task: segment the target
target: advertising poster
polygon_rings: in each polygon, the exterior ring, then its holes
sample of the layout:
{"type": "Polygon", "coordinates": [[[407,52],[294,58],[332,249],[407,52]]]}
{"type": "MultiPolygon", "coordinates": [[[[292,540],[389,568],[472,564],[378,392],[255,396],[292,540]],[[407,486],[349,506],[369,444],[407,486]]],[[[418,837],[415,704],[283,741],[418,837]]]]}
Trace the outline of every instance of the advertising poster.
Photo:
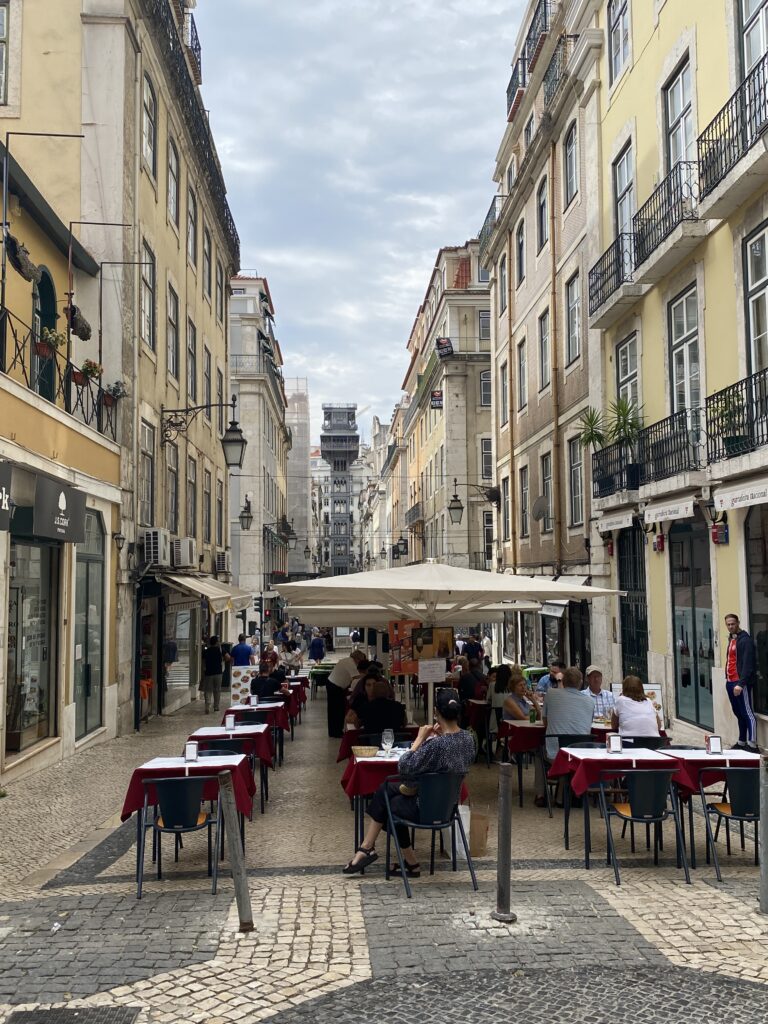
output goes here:
{"type": "Polygon", "coordinates": [[[422,626],[419,620],[398,620],[389,622],[389,630],[390,650],[392,662],[392,673],[397,674],[416,674],[418,670],[418,663],[415,659],[413,647],[413,632],[422,626]]]}
{"type": "Polygon", "coordinates": [[[250,685],[251,679],[256,677],[258,673],[256,666],[233,667],[231,669],[231,701],[233,705],[247,701],[251,691],[250,685]]]}
{"type": "Polygon", "coordinates": [[[424,627],[413,630],[413,648],[416,659],[445,659],[451,657],[454,649],[454,635],[452,627],[424,627]]]}

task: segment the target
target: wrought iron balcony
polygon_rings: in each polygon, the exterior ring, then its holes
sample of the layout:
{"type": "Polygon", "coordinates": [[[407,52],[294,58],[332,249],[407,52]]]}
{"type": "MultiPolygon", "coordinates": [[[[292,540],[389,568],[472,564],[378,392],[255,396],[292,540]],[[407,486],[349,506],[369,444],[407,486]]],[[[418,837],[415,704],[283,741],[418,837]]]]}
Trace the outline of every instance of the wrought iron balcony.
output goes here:
{"type": "Polygon", "coordinates": [[[525,57],[527,62],[528,72],[532,71],[537,61],[549,31],[550,23],[550,0],[539,0],[534,13],[525,43],[525,57]]]}
{"type": "Polygon", "coordinates": [[[405,524],[408,528],[418,522],[422,521],[424,517],[422,504],[421,501],[417,501],[406,511],[405,518],[405,524]]]}
{"type": "Polygon", "coordinates": [[[622,284],[631,282],[633,277],[635,254],[635,244],[634,235],[630,233],[620,233],[615,240],[589,272],[589,312],[591,316],[615,293],[622,284]]]}
{"type": "Polygon", "coordinates": [[[709,195],[735,165],[760,139],[768,127],[768,54],[766,54],[749,73],[739,87],[698,138],[698,159],[701,195],[702,199],[709,195]]]}
{"type": "Polygon", "coordinates": [[[593,453],[592,464],[593,498],[607,497],[620,491],[639,488],[640,472],[636,457],[627,442],[615,442],[593,453]]]}
{"type": "Polygon", "coordinates": [[[202,80],[201,47],[193,15],[190,12],[187,16],[187,46],[193,73],[196,84],[200,85],[202,80]]]}
{"type": "Polygon", "coordinates": [[[550,106],[558,94],[565,79],[567,65],[573,50],[574,43],[578,40],[578,36],[561,35],[549,64],[545,72],[543,82],[543,92],[545,108],[550,106]]]}
{"type": "Polygon", "coordinates": [[[697,213],[698,191],[698,165],[691,161],[679,161],[635,215],[633,221],[633,228],[635,239],[635,267],[639,268],[673,231],[684,221],[695,221],[699,218],[697,213]]]}
{"type": "Polygon", "coordinates": [[[507,121],[512,121],[523,97],[527,79],[526,65],[525,58],[521,56],[515,64],[507,89],[507,121]]]}
{"type": "Polygon", "coordinates": [[[701,427],[704,420],[700,409],[684,409],[641,430],[638,446],[641,466],[640,485],[669,478],[675,475],[700,468],[700,454],[703,438],[701,427]]]}
{"type": "Polygon", "coordinates": [[[487,250],[497,222],[500,216],[503,205],[507,197],[506,195],[496,195],[494,197],[479,234],[479,253],[481,258],[487,250]]]}
{"type": "Polygon", "coordinates": [[[710,463],[744,454],[768,445],[768,370],[763,369],[708,397],[706,403],[707,456],[710,463]]]}
{"type": "Polygon", "coordinates": [[[86,375],[56,348],[41,340],[38,333],[7,310],[0,310],[0,371],[25,386],[41,398],[112,440],[117,441],[117,407],[119,399],[101,386],[100,380],[86,375]]]}

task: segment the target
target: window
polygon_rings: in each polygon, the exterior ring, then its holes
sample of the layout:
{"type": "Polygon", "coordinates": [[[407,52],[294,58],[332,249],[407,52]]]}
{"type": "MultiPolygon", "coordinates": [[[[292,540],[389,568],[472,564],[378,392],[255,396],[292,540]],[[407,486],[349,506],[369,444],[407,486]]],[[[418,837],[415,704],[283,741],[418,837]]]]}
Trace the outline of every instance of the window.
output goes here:
{"type": "Polygon", "coordinates": [[[509,477],[502,478],[502,505],[501,509],[502,521],[502,537],[503,541],[509,541],[511,533],[510,525],[510,490],[509,477]]]}
{"type": "Polygon", "coordinates": [[[142,248],[141,287],[141,337],[147,346],[154,351],[156,342],[155,335],[155,255],[144,240],[142,248]]]}
{"type": "Polygon", "coordinates": [[[563,146],[564,182],[564,206],[568,206],[576,196],[579,186],[577,136],[577,126],[575,120],[567,131],[563,146]]]}
{"type": "Polygon", "coordinates": [[[493,475],[492,452],[492,438],[483,438],[481,441],[481,471],[483,479],[492,479],[493,475]]]}
{"type": "Polygon", "coordinates": [[[203,235],[203,293],[210,299],[212,292],[212,246],[211,235],[207,228],[204,228],[203,235]]]}
{"type": "Polygon", "coordinates": [[[488,269],[482,265],[478,257],[477,274],[477,278],[479,282],[484,283],[488,282],[490,278],[490,273],[488,269]]]}
{"type": "Polygon", "coordinates": [[[187,535],[193,538],[196,536],[197,528],[197,499],[196,476],[197,463],[194,458],[188,456],[187,463],[187,491],[186,495],[187,501],[187,535]]]}
{"type": "Polygon", "coordinates": [[[570,526],[577,526],[582,525],[584,520],[583,481],[583,461],[581,444],[579,438],[568,440],[569,486],[570,514],[570,526]]]}
{"type": "Polygon", "coordinates": [[[138,487],[138,506],[139,524],[152,527],[154,520],[155,470],[154,466],[155,452],[155,428],[142,419],[140,428],[139,472],[138,487]]]}
{"type": "Polygon", "coordinates": [[[768,0],[742,0],[743,50],[743,68],[745,77],[749,72],[768,51],[768,0]]]}
{"type": "Polygon", "coordinates": [[[219,435],[223,435],[225,428],[225,422],[224,418],[225,414],[223,406],[224,398],[224,377],[221,370],[217,368],[216,375],[216,392],[217,414],[217,427],[219,435]]]}
{"type": "Polygon", "coordinates": [[[490,310],[482,310],[478,312],[478,321],[479,341],[488,341],[491,337],[491,317],[490,310]]]}
{"type": "Polygon", "coordinates": [[[519,473],[520,526],[520,537],[529,537],[529,471],[527,466],[520,468],[519,473]]]}
{"type": "Polygon", "coordinates": [[[7,0],[3,0],[0,4],[0,104],[7,104],[8,56],[8,48],[9,28],[8,24],[9,14],[9,5],[7,0]]]}
{"type": "Polygon", "coordinates": [[[224,543],[224,508],[223,485],[222,481],[217,479],[216,484],[216,542],[217,546],[222,547],[224,543]]]}
{"type": "Polygon", "coordinates": [[[610,78],[611,82],[615,81],[619,76],[629,57],[629,35],[630,29],[628,5],[628,0],[609,0],[608,9],[608,23],[610,78]]]}
{"type": "Polygon", "coordinates": [[[499,418],[501,427],[508,422],[509,410],[508,381],[508,366],[506,360],[501,366],[499,372],[499,393],[500,399],[499,418]]]}
{"type": "Polygon", "coordinates": [[[197,396],[197,345],[196,328],[191,319],[187,319],[187,379],[188,395],[190,399],[196,400],[197,396]]]}
{"type": "Polygon", "coordinates": [[[206,407],[203,411],[204,416],[206,420],[211,421],[212,385],[212,366],[210,350],[204,346],[203,361],[203,402],[206,407]]]}
{"type": "Polygon", "coordinates": [[[537,244],[539,253],[548,240],[548,210],[547,187],[547,180],[545,177],[540,184],[537,193],[536,205],[537,215],[537,244]]]}
{"type": "Polygon", "coordinates": [[[493,516],[493,512],[483,512],[483,530],[484,554],[486,565],[489,568],[493,560],[494,535],[493,516]]]}
{"type": "Polygon", "coordinates": [[[532,110],[524,129],[524,143],[526,150],[531,146],[535,132],[535,112],[532,110]]]}
{"type": "Polygon", "coordinates": [[[500,314],[503,314],[507,307],[507,292],[508,288],[507,277],[507,258],[504,254],[499,261],[498,280],[499,302],[499,308],[500,314]]]}
{"type": "Polygon", "coordinates": [[[687,59],[666,87],[665,96],[668,170],[672,169],[679,161],[694,160],[696,141],[694,130],[691,100],[690,64],[687,59]]]}
{"type": "Polygon", "coordinates": [[[155,92],[148,75],[145,74],[143,82],[143,110],[142,133],[142,151],[144,160],[152,175],[156,174],[157,111],[157,104],[155,92]]]}
{"type": "Polygon", "coordinates": [[[516,161],[514,157],[512,157],[508,166],[506,175],[507,189],[509,195],[512,191],[516,180],[516,161]]]}
{"type": "Polygon", "coordinates": [[[178,461],[178,447],[169,441],[165,447],[166,471],[166,529],[173,534],[178,534],[178,508],[179,490],[178,461]]]}
{"type": "Polygon", "coordinates": [[[553,530],[552,476],[552,458],[551,453],[548,453],[540,459],[542,491],[546,504],[545,512],[542,521],[542,532],[547,533],[553,530]]]}
{"type": "Polygon", "coordinates": [[[551,383],[551,365],[550,350],[549,327],[549,310],[547,309],[540,316],[538,320],[538,339],[539,361],[539,389],[542,390],[551,383]]]}
{"type": "Polygon", "coordinates": [[[635,211],[634,199],[633,164],[633,156],[631,143],[628,143],[613,165],[614,205],[615,203],[614,217],[617,236],[622,233],[631,233],[633,229],[632,223],[635,211]]]}
{"type": "Polygon", "coordinates": [[[216,296],[215,300],[216,316],[219,321],[223,323],[224,317],[224,278],[223,265],[217,259],[216,264],[216,296]]]}
{"type": "Polygon", "coordinates": [[[486,407],[490,407],[492,403],[491,371],[487,370],[480,373],[480,405],[486,407]]]}
{"type": "Polygon", "coordinates": [[[616,352],[617,384],[617,395],[619,399],[624,399],[637,405],[639,396],[638,382],[637,337],[633,334],[617,345],[616,352]]]}
{"type": "Polygon", "coordinates": [[[179,303],[178,296],[173,288],[169,284],[167,302],[167,357],[169,374],[178,380],[180,356],[179,349],[179,303]]]}
{"type": "Polygon", "coordinates": [[[197,240],[198,222],[197,201],[193,190],[190,186],[188,190],[187,209],[187,257],[192,266],[197,267],[197,240]]]}
{"type": "Polygon", "coordinates": [[[683,410],[698,410],[700,405],[700,378],[698,344],[698,324],[697,291],[695,285],[684,294],[669,304],[669,319],[673,396],[672,394],[673,413],[683,410]]]}
{"type": "Polygon", "coordinates": [[[524,221],[521,221],[517,227],[516,236],[516,257],[517,285],[519,286],[525,278],[525,228],[524,221]]]}
{"type": "Polygon", "coordinates": [[[528,399],[527,366],[527,356],[526,341],[524,340],[518,343],[517,350],[517,359],[518,411],[526,407],[528,399]]]}
{"type": "Polygon", "coordinates": [[[766,246],[768,245],[768,230],[764,225],[758,232],[745,242],[746,252],[746,274],[748,309],[747,328],[749,336],[748,356],[750,361],[749,367],[751,374],[767,368],[768,364],[768,258],[766,246]]]}
{"type": "Polygon", "coordinates": [[[212,509],[211,505],[212,497],[212,478],[210,470],[204,470],[203,481],[203,497],[202,520],[203,542],[207,543],[211,543],[211,515],[212,509]]]}
{"type": "Polygon", "coordinates": [[[168,143],[167,193],[167,211],[172,223],[178,227],[179,223],[179,182],[180,178],[179,171],[179,160],[178,151],[173,140],[169,138],[168,143]]]}
{"type": "Polygon", "coordinates": [[[566,284],[566,366],[578,358],[580,354],[581,329],[580,294],[580,280],[577,272],[566,284]]]}

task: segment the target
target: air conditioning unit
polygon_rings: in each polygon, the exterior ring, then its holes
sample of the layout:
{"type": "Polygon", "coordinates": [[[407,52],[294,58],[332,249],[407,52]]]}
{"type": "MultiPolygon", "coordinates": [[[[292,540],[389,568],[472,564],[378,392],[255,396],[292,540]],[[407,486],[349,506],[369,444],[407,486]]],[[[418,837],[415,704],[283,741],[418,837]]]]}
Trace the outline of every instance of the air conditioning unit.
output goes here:
{"type": "Polygon", "coordinates": [[[171,540],[169,531],[161,528],[153,528],[144,530],[142,540],[144,551],[144,561],[151,565],[162,567],[171,567],[171,540]]]}
{"type": "Polygon", "coordinates": [[[173,540],[173,566],[176,568],[198,568],[198,563],[196,543],[195,538],[185,537],[173,540]]]}
{"type": "Polygon", "coordinates": [[[215,557],[215,571],[217,575],[229,574],[231,571],[231,565],[230,552],[226,551],[217,551],[215,557]]]}

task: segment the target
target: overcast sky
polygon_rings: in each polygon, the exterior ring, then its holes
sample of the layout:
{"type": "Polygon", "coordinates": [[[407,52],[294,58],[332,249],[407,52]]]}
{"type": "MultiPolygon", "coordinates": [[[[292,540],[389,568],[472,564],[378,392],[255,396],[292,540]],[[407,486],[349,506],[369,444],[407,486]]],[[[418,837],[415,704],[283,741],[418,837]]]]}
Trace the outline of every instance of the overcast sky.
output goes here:
{"type": "Polygon", "coordinates": [[[505,93],[523,0],[199,0],[195,15],[202,46],[203,89],[241,241],[241,266],[267,276],[276,310],[276,332],[283,352],[285,377],[308,377],[312,410],[312,439],[318,439],[322,402],[352,401],[371,408],[358,420],[367,440],[373,413],[389,421],[408,363],[405,345],[439,247],[463,242],[477,234],[491,199],[494,158],[505,126],[505,93]]]}

